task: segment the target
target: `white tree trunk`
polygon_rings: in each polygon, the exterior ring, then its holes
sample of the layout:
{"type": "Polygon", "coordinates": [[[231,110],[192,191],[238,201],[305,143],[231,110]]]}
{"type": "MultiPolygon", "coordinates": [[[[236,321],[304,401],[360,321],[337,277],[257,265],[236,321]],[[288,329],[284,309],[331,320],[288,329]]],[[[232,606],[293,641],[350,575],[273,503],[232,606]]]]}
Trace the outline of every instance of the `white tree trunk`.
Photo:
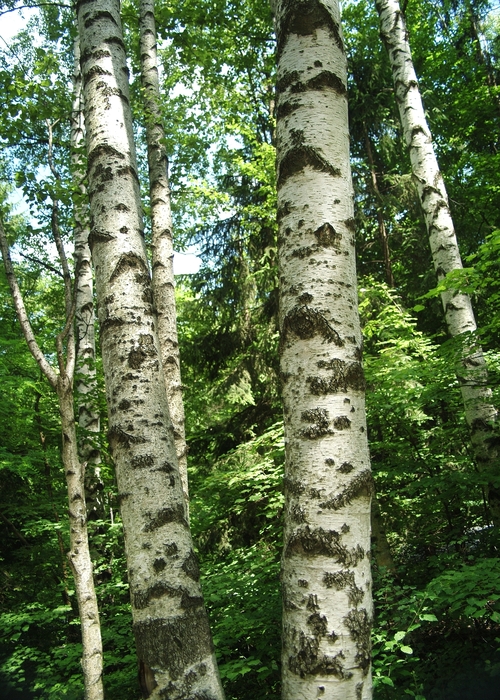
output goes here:
{"type": "Polygon", "coordinates": [[[109,418],[109,441],[115,463],[124,530],[134,629],[144,697],[178,699],[202,697],[207,700],[223,698],[199,582],[199,574],[188,525],[186,506],[179,473],[165,387],[143,231],[139,185],[134,148],[126,62],[118,0],[81,0],[77,6],[81,46],[91,219],[90,245],[94,262],[103,362],[109,418]]]}
{"type": "MultiPolygon", "coordinates": [[[[413,64],[405,21],[397,0],[375,0],[380,19],[381,35],[388,52],[393,74],[396,98],[406,144],[409,150],[413,174],[423,210],[436,274],[439,282],[450,272],[462,268],[462,264],[444,182],[440,172],[424,110],[413,64]]],[[[469,295],[446,289],[441,295],[448,331],[452,338],[463,336],[459,362],[456,369],[465,409],[465,416],[471,432],[471,438],[478,468],[498,480],[498,468],[494,466],[498,459],[498,448],[493,433],[498,417],[488,385],[488,373],[482,350],[472,335],[477,329],[469,295]]],[[[492,520],[500,526],[500,489],[490,484],[488,488],[488,498],[492,520]]]]}
{"type": "Polygon", "coordinates": [[[100,416],[96,401],[97,386],[95,360],[95,321],[93,291],[93,278],[90,250],[88,244],[89,229],[88,224],[88,200],[84,179],[85,173],[83,151],[85,147],[79,41],[78,36],[74,42],[75,65],[73,83],[74,90],[71,129],[72,165],[75,184],[74,203],[74,236],[76,279],[75,329],[76,333],[76,366],[75,387],[78,415],[79,434],[78,444],[80,457],[85,466],[85,484],[88,518],[104,518],[103,485],[100,475],[101,452],[99,444],[100,416]]]}
{"type": "Polygon", "coordinates": [[[352,182],[350,174],[345,52],[340,23],[339,3],[335,0],[278,1],[275,8],[278,44],[277,109],[277,161],[280,285],[281,367],[282,371],[286,450],[285,483],[285,529],[282,565],[283,607],[283,700],[307,700],[324,697],[334,700],[367,700],[371,699],[370,632],[372,616],[370,559],[370,506],[372,483],[368,450],[361,351],[362,341],[357,308],[352,182]]]}
{"type": "Polygon", "coordinates": [[[154,13],[154,0],[140,0],[140,38],[141,72],[144,98],[143,102],[145,114],[148,157],[152,235],[152,273],[153,293],[158,322],[158,334],[170,413],[173,427],[180,474],[187,504],[188,502],[187,453],[179,351],[176,318],[175,285],[173,269],[173,255],[172,222],[168,173],[168,159],[164,142],[165,137],[160,106],[160,95],[157,59],[156,31],[154,13]]]}
{"type": "Polygon", "coordinates": [[[50,366],[35,339],[13,268],[5,232],[0,220],[0,245],[7,277],[18,319],[30,351],[58,397],[62,431],[62,458],[68,493],[70,528],[70,549],[68,556],[73,572],[82,633],[82,667],[84,679],[85,700],[104,700],[102,679],[103,657],[98,607],[93,578],[93,570],[88,541],[86,503],[83,482],[83,467],[78,458],[74,411],[73,380],[75,353],[72,327],[73,321],[72,306],[67,304],[67,315],[65,328],[56,339],[57,357],[60,371],[58,375],[50,366]],[[63,340],[67,338],[67,349],[66,362],[63,356],[63,340]]]}

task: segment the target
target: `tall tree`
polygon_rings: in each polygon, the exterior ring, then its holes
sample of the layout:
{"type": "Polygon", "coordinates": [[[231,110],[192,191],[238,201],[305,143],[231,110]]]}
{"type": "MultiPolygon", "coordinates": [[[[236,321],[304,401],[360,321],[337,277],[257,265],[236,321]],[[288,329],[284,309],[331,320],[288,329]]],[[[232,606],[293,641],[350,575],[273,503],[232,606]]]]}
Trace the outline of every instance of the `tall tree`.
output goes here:
{"type": "Polygon", "coordinates": [[[80,461],[78,453],[74,406],[73,382],[76,357],[73,326],[74,318],[74,303],[71,277],[58,226],[56,199],[54,199],[52,217],[53,231],[61,262],[65,283],[65,326],[56,338],[56,352],[58,372],[51,366],[36,341],[24,303],[11,260],[7,238],[1,219],[0,222],[0,243],[6,274],[19,323],[30,351],[58,398],[62,432],[62,455],[68,494],[70,526],[70,549],[68,556],[74,577],[76,594],[80,616],[82,639],[82,664],[86,700],[103,700],[102,670],[103,666],[103,657],[99,614],[93,578],[93,570],[88,541],[86,505],[84,486],[84,467],[80,461]]]}
{"type": "Polygon", "coordinates": [[[72,162],[74,181],[74,235],[75,261],[77,285],[75,294],[76,358],[76,398],[78,406],[79,442],[79,454],[85,465],[85,484],[89,517],[100,518],[104,516],[103,485],[100,474],[101,453],[98,441],[100,429],[100,417],[96,402],[97,379],[96,375],[95,322],[93,290],[93,276],[90,251],[88,243],[88,201],[85,183],[85,170],[83,150],[85,146],[79,42],[78,36],[74,41],[75,61],[73,88],[74,92],[71,125],[72,162]]]}
{"type": "Polygon", "coordinates": [[[302,697],[371,698],[370,633],[372,614],[370,564],[370,508],[372,481],[367,442],[360,330],[357,302],[353,220],[353,195],[349,159],[346,58],[340,20],[339,3],[334,0],[319,1],[281,0],[275,5],[278,52],[277,97],[277,172],[279,240],[281,365],[285,428],[285,526],[282,565],[283,607],[283,699],[302,697]]]}
{"type": "Polygon", "coordinates": [[[140,0],[140,40],[141,72],[148,158],[152,239],[152,275],[153,293],[158,322],[158,332],[170,414],[174,430],[175,442],[180,474],[185,497],[188,504],[187,451],[185,435],[180,361],[176,319],[175,286],[173,267],[173,245],[172,220],[168,174],[168,160],[165,143],[165,136],[160,105],[160,94],[157,58],[157,41],[154,10],[154,0],[140,0]]]}
{"type": "MultiPolygon", "coordinates": [[[[432,137],[426,119],[411,54],[404,16],[397,0],[375,0],[380,19],[381,35],[387,49],[392,69],[396,96],[406,144],[409,150],[413,173],[424,215],[437,279],[441,284],[449,273],[463,268],[443,177],[440,172],[432,141],[432,137]]],[[[470,297],[451,287],[442,289],[441,296],[448,332],[459,344],[459,360],[457,364],[457,372],[478,469],[486,474],[488,500],[493,522],[500,526],[500,483],[498,471],[498,446],[494,433],[498,417],[488,385],[488,372],[484,356],[475,336],[477,328],[470,297]]]]}
{"type": "Polygon", "coordinates": [[[116,468],[124,531],[135,637],[139,660],[141,686],[145,697],[201,697],[219,699],[223,697],[200,587],[198,565],[193,551],[167,400],[144,236],[129,96],[128,76],[118,0],[82,0],[77,6],[83,80],[91,222],[89,242],[94,260],[104,374],[109,418],[109,442],[116,468]]]}

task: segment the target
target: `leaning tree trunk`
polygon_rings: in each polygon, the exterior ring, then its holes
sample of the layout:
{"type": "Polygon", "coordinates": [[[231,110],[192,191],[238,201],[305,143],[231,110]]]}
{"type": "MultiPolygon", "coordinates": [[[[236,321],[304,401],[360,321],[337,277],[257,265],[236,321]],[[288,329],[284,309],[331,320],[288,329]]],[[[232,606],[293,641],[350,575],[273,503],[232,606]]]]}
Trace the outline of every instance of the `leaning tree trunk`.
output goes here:
{"type": "Polygon", "coordinates": [[[286,455],[285,472],[285,527],[282,566],[283,606],[283,641],[282,664],[284,700],[323,697],[335,700],[371,699],[370,630],[372,615],[370,561],[370,506],[372,483],[367,441],[361,349],[362,341],[357,308],[352,182],[350,174],[345,51],[340,22],[339,3],[335,0],[280,0],[275,4],[278,48],[277,103],[277,170],[279,243],[281,363],[283,386],[286,455]]]}
{"type": "Polygon", "coordinates": [[[170,190],[168,178],[168,160],[165,144],[165,137],[160,106],[160,95],[157,59],[156,31],[154,13],[154,0],[140,0],[140,38],[141,74],[144,93],[143,103],[145,115],[149,174],[152,239],[152,275],[153,293],[158,322],[158,335],[171,419],[173,424],[176,450],[184,494],[188,504],[187,457],[179,350],[176,319],[175,285],[173,269],[173,257],[172,220],[170,202],[170,190]]]}
{"type": "Polygon", "coordinates": [[[83,483],[83,467],[78,458],[73,398],[73,380],[75,357],[73,330],[73,305],[71,301],[71,282],[60,237],[56,234],[66,285],[66,322],[64,330],[56,337],[56,351],[60,373],[55,372],[38,345],[27,314],[11,261],[6,235],[0,220],[0,243],[6,274],[20,326],[31,353],[58,397],[62,431],[62,459],[66,480],[69,505],[70,533],[70,550],[67,555],[73,572],[82,633],[82,667],[86,700],[103,700],[103,656],[98,607],[93,578],[93,570],[88,541],[86,504],[83,483]],[[64,359],[63,346],[65,341],[68,348],[64,359]]]}
{"type": "Polygon", "coordinates": [[[102,519],[104,515],[104,502],[103,483],[100,475],[101,453],[99,442],[100,424],[100,416],[96,401],[97,387],[95,360],[95,321],[93,291],[93,278],[90,249],[88,243],[89,230],[88,223],[88,199],[84,181],[85,171],[83,150],[85,148],[79,42],[78,36],[74,43],[74,54],[75,62],[73,84],[74,89],[71,129],[72,165],[75,184],[74,203],[74,232],[75,266],[77,273],[75,319],[76,341],[76,368],[75,387],[78,415],[78,444],[80,457],[85,466],[85,486],[88,515],[89,519],[102,519]]]}
{"type": "Polygon", "coordinates": [[[122,33],[118,0],[81,0],[77,6],[81,47],[91,220],[90,245],[94,262],[103,363],[109,419],[109,441],[115,464],[124,530],[134,629],[144,698],[194,698],[219,699],[223,697],[199,581],[199,572],[188,525],[186,505],[179,473],[162,367],[150,277],[143,234],[139,185],[134,147],[125,51],[122,33]]]}
{"type": "MultiPolygon", "coordinates": [[[[424,214],[433,260],[438,282],[442,281],[450,271],[463,268],[448,202],[447,193],[434,150],[431,134],[427,124],[412,59],[404,18],[397,0],[375,0],[380,19],[381,35],[388,52],[393,74],[395,93],[406,143],[409,150],[413,175],[415,180],[424,214]]],[[[477,328],[469,295],[446,289],[441,295],[448,331],[451,337],[460,342],[460,361],[457,368],[457,376],[460,383],[466,419],[471,432],[471,438],[478,469],[498,484],[498,448],[494,433],[498,417],[488,385],[488,373],[483,353],[474,336],[477,328]]],[[[496,526],[500,525],[500,487],[489,483],[487,490],[491,517],[496,526]]]]}

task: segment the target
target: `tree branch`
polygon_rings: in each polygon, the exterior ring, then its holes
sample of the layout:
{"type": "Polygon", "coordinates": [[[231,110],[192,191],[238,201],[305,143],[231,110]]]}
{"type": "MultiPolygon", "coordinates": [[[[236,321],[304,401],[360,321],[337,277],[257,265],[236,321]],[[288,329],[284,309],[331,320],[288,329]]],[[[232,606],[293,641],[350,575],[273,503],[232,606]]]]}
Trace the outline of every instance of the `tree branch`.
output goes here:
{"type": "Polygon", "coordinates": [[[55,390],[58,382],[57,375],[47,361],[36,340],[28,317],[21,292],[14,272],[7,240],[2,220],[0,218],[0,248],[2,253],[6,275],[12,295],[14,305],[19,322],[30,352],[51,385],[55,390]]]}

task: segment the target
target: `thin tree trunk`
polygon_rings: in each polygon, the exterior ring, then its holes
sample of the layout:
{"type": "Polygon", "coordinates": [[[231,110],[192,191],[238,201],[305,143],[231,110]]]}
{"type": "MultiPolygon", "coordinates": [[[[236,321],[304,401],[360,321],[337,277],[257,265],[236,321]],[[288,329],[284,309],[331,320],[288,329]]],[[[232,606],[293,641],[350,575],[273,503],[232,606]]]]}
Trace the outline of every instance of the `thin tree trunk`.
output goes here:
{"type": "MultiPolygon", "coordinates": [[[[397,0],[375,0],[380,19],[381,35],[387,49],[393,73],[396,97],[406,143],[410,153],[412,168],[425,218],[434,265],[438,281],[442,281],[449,272],[463,268],[449,206],[446,189],[438,165],[429,128],[427,124],[412,59],[404,18],[397,0]]],[[[498,449],[494,436],[498,417],[488,385],[488,372],[482,351],[474,336],[477,329],[469,295],[446,289],[441,295],[448,331],[451,337],[461,343],[457,372],[477,465],[487,478],[498,480],[498,449]]],[[[491,517],[496,526],[500,525],[500,489],[489,483],[488,488],[488,499],[491,517]]]]}
{"type": "Polygon", "coordinates": [[[140,37],[141,75],[143,88],[149,175],[152,234],[152,287],[158,322],[158,335],[171,419],[173,424],[176,450],[185,499],[188,505],[187,453],[179,351],[176,318],[175,285],[173,267],[173,255],[172,222],[168,173],[168,159],[164,142],[165,137],[160,106],[160,95],[157,59],[157,39],[154,14],[154,0],[140,0],[140,37]]]}
{"type": "Polygon", "coordinates": [[[378,184],[378,181],[371,140],[365,123],[364,126],[365,142],[370,170],[372,187],[376,201],[376,211],[379,236],[382,248],[384,260],[384,265],[386,282],[390,288],[394,288],[394,281],[388,237],[382,210],[382,199],[378,184]]]}
{"type": "Polygon", "coordinates": [[[95,322],[91,257],[88,241],[90,230],[88,224],[88,200],[84,180],[85,172],[83,150],[85,148],[79,42],[78,36],[74,43],[74,54],[75,62],[73,84],[74,89],[71,130],[72,165],[75,184],[74,209],[75,224],[74,229],[75,265],[77,272],[75,323],[76,337],[76,376],[75,387],[78,416],[78,447],[80,458],[85,465],[85,476],[84,481],[89,519],[103,519],[105,514],[103,484],[100,474],[101,452],[99,444],[100,416],[96,401],[97,383],[95,361],[95,322]]]}
{"type": "Polygon", "coordinates": [[[349,161],[346,58],[340,23],[339,3],[335,0],[278,1],[275,8],[278,46],[277,104],[277,168],[279,243],[281,363],[285,428],[285,526],[282,565],[283,609],[283,641],[282,664],[284,700],[324,697],[334,700],[369,700],[371,696],[370,631],[372,616],[370,559],[370,501],[373,488],[367,442],[363,371],[361,363],[361,332],[357,309],[352,182],[349,161]]]}
{"type": "Polygon", "coordinates": [[[150,277],[143,234],[139,185],[134,147],[125,51],[123,41],[118,0],[81,0],[77,5],[81,49],[90,200],[92,225],[89,240],[94,262],[103,363],[109,419],[109,441],[115,464],[124,530],[134,629],[144,698],[201,698],[219,700],[223,697],[199,581],[199,572],[188,525],[186,504],[179,472],[162,366],[150,277]]]}
{"type": "Polygon", "coordinates": [[[62,458],[68,493],[70,524],[70,551],[68,555],[73,571],[82,632],[82,665],[86,700],[103,700],[102,670],[103,666],[102,645],[97,601],[92,574],[93,570],[88,543],[86,507],[83,485],[83,470],[77,455],[72,383],[75,359],[73,324],[74,307],[71,301],[71,283],[56,220],[57,216],[53,214],[54,235],[60,254],[66,285],[66,326],[56,339],[56,344],[59,373],[55,372],[38,346],[29,321],[11,261],[7,240],[2,221],[0,221],[0,245],[7,277],[18,319],[30,351],[58,397],[62,431],[62,458]],[[64,341],[67,345],[66,360],[63,351],[64,341]]]}

